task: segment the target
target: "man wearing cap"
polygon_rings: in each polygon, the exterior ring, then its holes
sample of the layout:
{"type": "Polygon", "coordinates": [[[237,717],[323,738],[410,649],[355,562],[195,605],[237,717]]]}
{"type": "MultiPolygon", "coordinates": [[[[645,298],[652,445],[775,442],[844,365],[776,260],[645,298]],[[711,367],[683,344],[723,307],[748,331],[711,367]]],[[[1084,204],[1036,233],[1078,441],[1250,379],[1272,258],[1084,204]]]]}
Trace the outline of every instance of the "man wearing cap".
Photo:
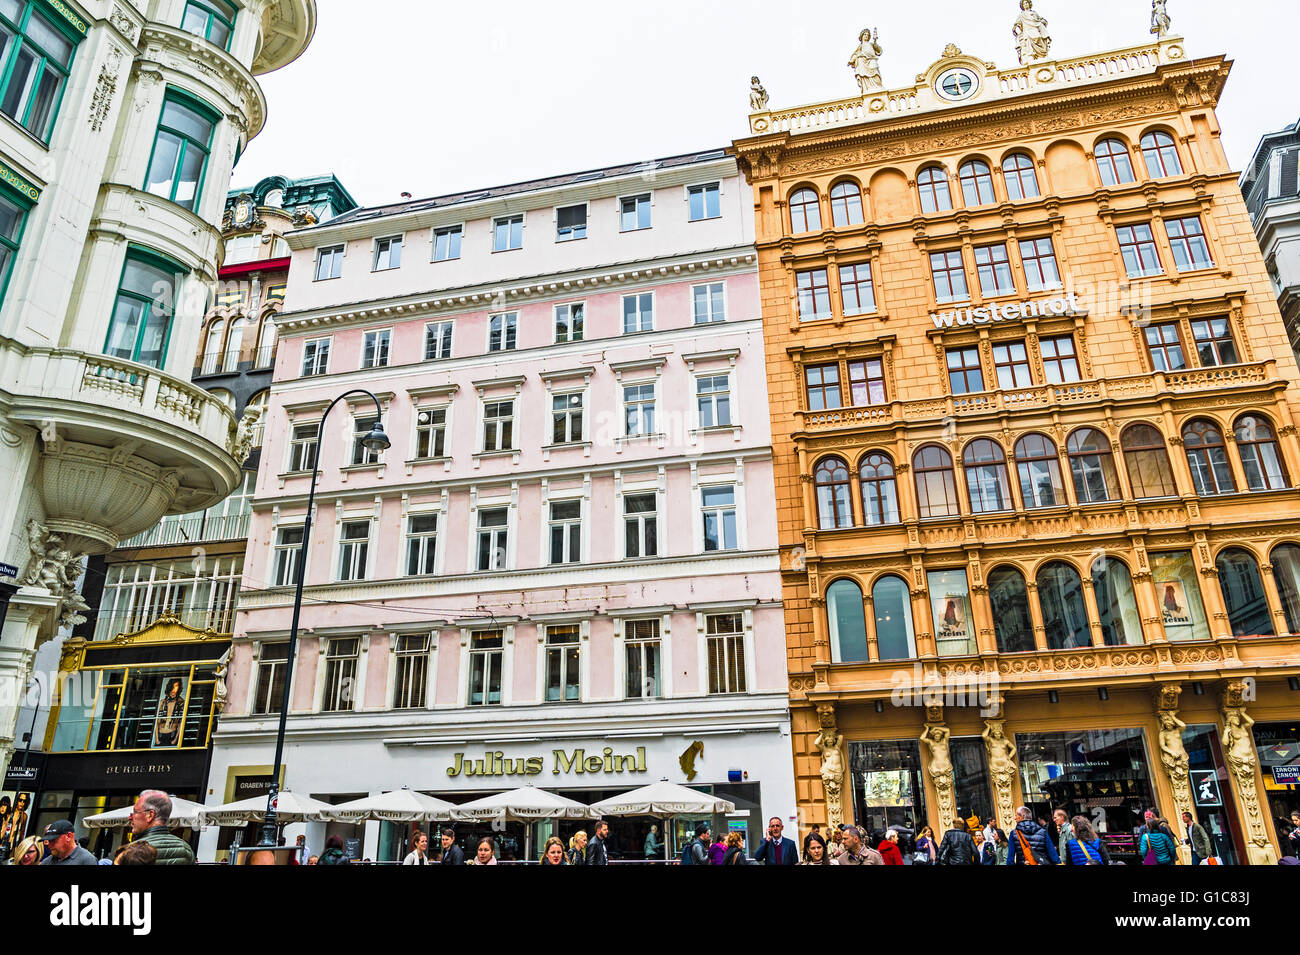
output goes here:
{"type": "Polygon", "coordinates": [[[831,863],[837,865],[885,865],[884,860],[879,852],[864,845],[862,831],[855,826],[844,826],[843,833],[843,841],[844,851],[831,863]]]}
{"type": "Polygon", "coordinates": [[[156,865],[193,865],[195,860],[193,850],[186,842],[170,832],[167,825],[172,811],[172,801],[166,793],[154,790],[146,790],[140,794],[132,808],[130,820],[134,841],[149,843],[158,851],[156,865]]]}
{"type": "Polygon", "coordinates": [[[46,827],[42,836],[49,854],[40,864],[45,865],[98,865],[95,857],[77,843],[73,825],[66,820],[57,820],[46,827]]]}

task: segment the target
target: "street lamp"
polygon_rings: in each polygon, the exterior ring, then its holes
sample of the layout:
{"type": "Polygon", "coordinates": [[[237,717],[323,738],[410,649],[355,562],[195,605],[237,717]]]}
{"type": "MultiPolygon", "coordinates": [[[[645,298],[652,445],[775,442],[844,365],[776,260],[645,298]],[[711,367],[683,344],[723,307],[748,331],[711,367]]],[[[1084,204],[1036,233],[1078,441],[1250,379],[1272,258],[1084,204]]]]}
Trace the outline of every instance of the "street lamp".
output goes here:
{"type": "Polygon", "coordinates": [[[259,848],[276,847],[277,813],[276,809],[289,704],[304,583],[305,566],[311,535],[314,497],[325,433],[325,424],[330,412],[341,401],[353,395],[362,394],[367,396],[375,403],[376,417],[374,427],[360,442],[367,450],[378,452],[390,448],[391,442],[382,428],[382,406],[374,394],[364,389],[352,389],[336,398],[330,403],[320,421],[317,444],[303,533],[297,560],[295,592],[291,629],[286,662],[286,670],[278,726],[275,755],[264,823],[259,848]]]}

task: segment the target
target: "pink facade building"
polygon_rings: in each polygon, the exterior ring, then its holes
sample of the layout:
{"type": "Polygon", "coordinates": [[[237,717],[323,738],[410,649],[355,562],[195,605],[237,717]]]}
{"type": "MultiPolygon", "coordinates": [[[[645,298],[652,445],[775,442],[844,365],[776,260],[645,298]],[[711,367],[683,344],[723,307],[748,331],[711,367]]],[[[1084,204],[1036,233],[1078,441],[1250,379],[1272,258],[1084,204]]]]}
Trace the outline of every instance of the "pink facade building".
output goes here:
{"type": "MultiPolygon", "coordinates": [[[[286,747],[283,787],[337,802],[404,786],[458,801],[531,783],[589,802],[664,778],[716,792],[738,804],[735,815],[710,820],[716,829],[745,828],[754,846],[771,815],[793,818],[794,804],[772,462],[751,194],[721,150],[353,212],[288,236],[293,256],[248,543],[226,708],[214,744],[209,801],[258,792],[271,763],[310,472],[320,468],[286,747]],[[352,388],[377,395],[392,447],[375,455],[359,442],[374,424],[374,402],[360,394],[337,406],[320,434],[325,405],[352,388]]],[[[370,822],[366,827],[307,826],[309,846],[338,829],[372,859],[401,852],[403,827],[370,822]]],[[[650,820],[614,821],[614,849],[639,859],[650,820]]],[[[541,823],[528,837],[568,836],[579,823],[541,823]]],[[[521,854],[525,834],[510,827],[498,836],[521,854]]],[[[230,841],[227,831],[205,835],[208,854],[230,841]]],[[[682,819],[668,835],[673,849],[695,820],[682,819]]]]}

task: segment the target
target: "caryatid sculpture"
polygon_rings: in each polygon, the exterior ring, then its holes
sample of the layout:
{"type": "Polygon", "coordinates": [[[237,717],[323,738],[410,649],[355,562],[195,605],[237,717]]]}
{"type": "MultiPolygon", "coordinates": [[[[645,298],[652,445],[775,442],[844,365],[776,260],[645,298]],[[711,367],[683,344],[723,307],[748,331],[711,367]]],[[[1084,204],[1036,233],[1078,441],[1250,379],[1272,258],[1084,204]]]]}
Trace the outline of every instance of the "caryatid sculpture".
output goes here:
{"type": "Polygon", "coordinates": [[[860,43],[851,56],[848,66],[852,68],[861,92],[864,96],[870,91],[882,89],[883,85],[878,61],[883,52],[878,40],[878,30],[867,29],[862,31],[859,37],[860,43]]]}
{"type": "Polygon", "coordinates": [[[1013,35],[1016,39],[1018,56],[1021,65],[1026,65],[1031,62],[1048,58],[1050,52],[1051,38],[1047,32],[1048,21],[1033,10],[1032,0],[1020,0],[1021,13],[1013,27],[1013,35]]]}

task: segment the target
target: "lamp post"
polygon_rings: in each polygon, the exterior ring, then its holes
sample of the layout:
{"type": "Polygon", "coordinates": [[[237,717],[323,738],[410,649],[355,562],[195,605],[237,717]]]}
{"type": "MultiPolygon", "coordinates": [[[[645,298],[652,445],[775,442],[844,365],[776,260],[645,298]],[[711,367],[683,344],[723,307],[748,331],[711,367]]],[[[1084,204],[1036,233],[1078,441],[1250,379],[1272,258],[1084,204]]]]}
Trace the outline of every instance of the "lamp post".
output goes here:
{"type": "Polygon", "coordinates": [[[376,419],[374,427],[361,441],[368,450],[377,452],[389,448],[391,444],[382,427],[382,406],[374,394],[364,389],[352,389],[334,399],[327,408],[320,422],[315,457],[302,537],[297,560],[294,604],[286,664],[286,671],[277,732],[276,747],[266,812],[259,849],[276,847],[277,813],[276,808],[294,665],[304,582],[305,567],[311,536],[314,497],[328,415],[339,402],[353,395],[364,394],[374,402],[376,409],[376,419]]]}

